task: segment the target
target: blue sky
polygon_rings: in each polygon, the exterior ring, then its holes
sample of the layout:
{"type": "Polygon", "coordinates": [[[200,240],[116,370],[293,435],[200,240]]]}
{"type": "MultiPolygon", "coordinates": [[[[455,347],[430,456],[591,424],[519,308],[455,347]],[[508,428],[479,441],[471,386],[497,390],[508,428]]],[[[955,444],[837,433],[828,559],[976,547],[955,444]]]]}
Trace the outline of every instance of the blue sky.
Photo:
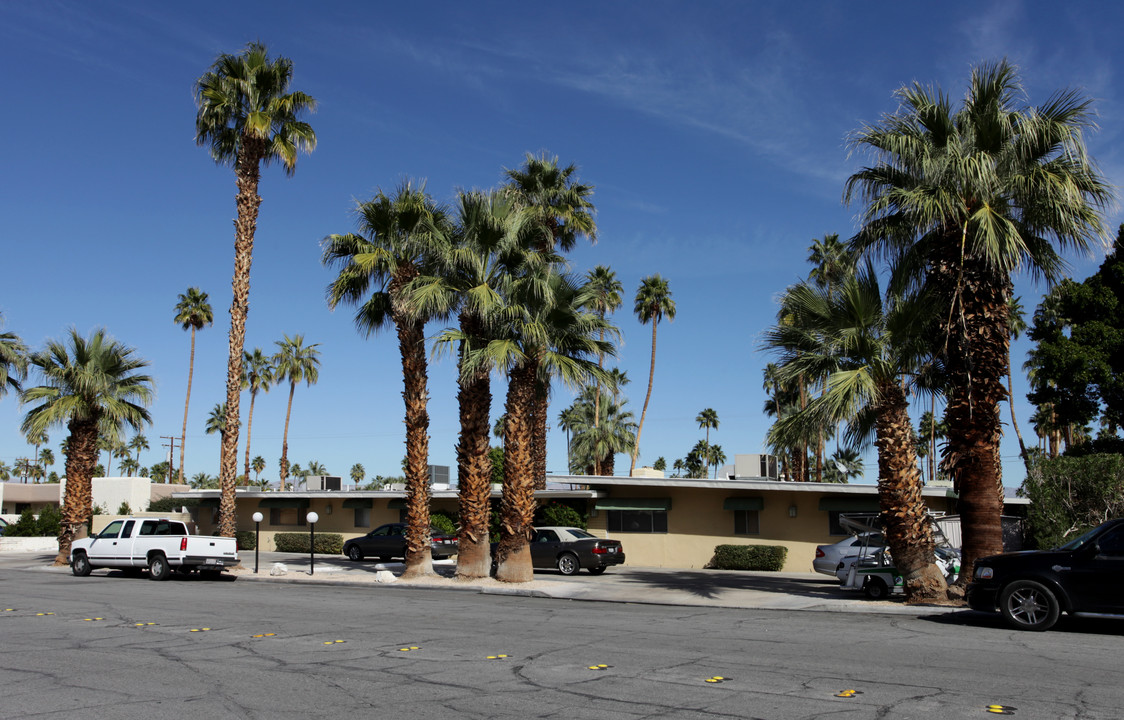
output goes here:
{"type": "MultiPolygon", "coordinates": [[[[353,205],[408,178],[423,179],[436,199],[451,200],[457,188],[491,188],[529,152],[546,151],[580,167],[580,180],[595,185],[600,242],[580,245],[571,257],[574,272],[610,264],[624,285],[625,304],[614,318],[625,336],[616,363],[630,375],[630,407],[639,418],[647,379],[651,334],[632,314],[632,298],[642,277],[659,272],[669,280],[679,315],[660,325],[654,391],[642,435],[641,464],[683,457],[702,434],[693,418],[705,407],[715,408],[722,424],[711,436],[729,455],[762,452],[768,423],[763,406],[761,334],[774,317],[776,295],[807,273],[807,246],[826,233],[853,234],[857,209],[841,205],[842,184],[861,162],[847,154],[847,133],[895,108],[892,91],[908,82],[936,83],[959,98],[973,65],[1006,56],[1019,65],[1032,104],[1063,87],[1079,87],[1095,98],[1101,129],[1087,143],[1112,184],[1124,177],[1120,29],[1124,13],[1116,4],[1023,2],[971,3],[564,3],[147,3],[42,2],[0,4],[0,82],[6,102],[0,219],[6,270],[0,302],[5,325],[35,348],[75,327],[83,334],[100,325],[151,362],[157,389],[145,465],[161,459],[158,436],[180,435],[190,335],[172,322],[177,295],[194,285],[210,293],[216,323],[198,334],[185,471],[217,473],[219,440],[202,432],[210,409],[223,400],[233,251],[234,176],[194,143],[193,83],[217,56],[257,39],[294,61],[294,87],[318,99],[316,152],[302,157],[292,179],[274,166],[263,172],[246,345],[272,352],[283,335],[301,333],[323,351],[320,382],[296,391],[289,440],[291,461],[319,461],[340,476],[359,461],[369,474],[397,474],[405,446],[399,357],[393,333],[364,339],[353,328],[351,310],[328,311],[323,292],[332,275],[318,260],[322,237],[354,229],[353,205]]],[[[455,466],[456,386],[452,360],[430,366],[431,463],[455,466]]],[[[278,387],[257,400],[252,446],[275,478],[288,389],[278,387]]],[[[0,399],[0,459],[10,464],[30,451],[18,431],[20,404],[11,394],[0,399]]],[[[1006,485],[1023,478],[1012,434],[1003,444],[1006,485]]],[[[565,438],[553,429],[547,467],[565,471],[565,438]]],[[[1016,377],[1016,407],[1025,436],[1031,433],[1025,382],[1016,377]]],[[[1017,291],[1030,312],[1045,289],[1019,277],[1017,291]]],[[[1073,276],[1083,278],[1096,269],[1095,258],[1073,258],[1073,276]]],[[[550,416],[569,404],[571,392],[558,388],[550,416]]],[[[502,411],[503,384],[496,382],[493,418],[502,411]]],[[[1028,346],[1024,339],[1013,348],[1020,366],[1028,346]]],[[[1122,218],[1114,207],[1106,221],[1113,230],[1122,218]]],[[[877,474],[868,454],[866,482],[877,474]]]]}

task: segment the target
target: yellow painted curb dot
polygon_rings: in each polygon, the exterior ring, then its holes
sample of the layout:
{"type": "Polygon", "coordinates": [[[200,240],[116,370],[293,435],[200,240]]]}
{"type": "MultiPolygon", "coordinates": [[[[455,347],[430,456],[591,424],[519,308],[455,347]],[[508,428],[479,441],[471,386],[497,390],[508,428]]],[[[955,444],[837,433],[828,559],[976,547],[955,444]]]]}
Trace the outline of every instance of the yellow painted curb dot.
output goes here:
{"type": "Polygon", "coordinates": [[[276,635],[276,633],[275,633],[269,632],[271,633],[265,633],[264,636],[267,637],[271,637],[276,635]]]}
{"type": "Polygon", "coordinates": [[[3,610],[5,611],[3,612],[11,612],[16,610],[12,608],[7,608],[3,610]]]}
{"type": "Polygon", "coordinates": [[[335,644],[331,641],[327,641],[322,644],[326,645],[330,645],[335,644]]]}
{"type": "Polygon", "coordinates": [[[200,630],[207,631],[211,630],[211,628],[205,627],[204,628],[200,628],[202,629],[200,630]]]}
{"type": "Polygon", "coordinates": [[[412,646],[408,649],[412,650],[416,650],[421,649],[417,646],[412,646]]]}
{"type": "Polygon", "coordinates": [[[338,643],[343,643],[346,641],[341,639],[340,639],[333,642],[338,643]]]}
{"type": "Polygon", "coordinates": [[[722,681],[712,678],[708,679],[706,679],[705,682],[710,683],[719,683],[722,681]]]}
{"type": "Polygon", "coordinates": [[[199,632],[199,629],[192,629],[188,631],[191,632],[199,632]]]}
{"type": "Polygon", "coordinates": [[[257,635],[252,635],[251,638],[260,638],[264,637],[263,635],[259,634],[257,635]]]}

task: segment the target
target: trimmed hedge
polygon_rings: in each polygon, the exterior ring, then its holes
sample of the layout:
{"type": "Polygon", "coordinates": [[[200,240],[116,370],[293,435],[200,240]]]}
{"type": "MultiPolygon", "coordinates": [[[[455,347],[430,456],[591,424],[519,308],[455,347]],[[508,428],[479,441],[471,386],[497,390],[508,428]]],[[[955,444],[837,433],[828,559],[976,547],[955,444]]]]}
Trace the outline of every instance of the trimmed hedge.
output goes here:
{"type": "Polygon", "coordinates": [[[241,550],[255,550],[257,541],[256,534],[254,531],[241,530],[243,531],[236,531],[237,548],[241,550]]]}
{"type": "MultiPolygon", "coordinates": [[[[279,533],[274,536],[275,547],[277,552],[309,553],[309,533],[279,533]]],[[[342,553],[343,541],[342,535],[335,533],[316,533],[314,553],[323,554],[333,554],[338,555],[342,553]]]]}
{"type": "Polygon", "coordinates": [[[711,567],[716,569],[778,571],[782,570],[787,554],[787,547],[783,546],[759,545],[727,545],[716,546],[714,557],[711,563],[711,567]]]}

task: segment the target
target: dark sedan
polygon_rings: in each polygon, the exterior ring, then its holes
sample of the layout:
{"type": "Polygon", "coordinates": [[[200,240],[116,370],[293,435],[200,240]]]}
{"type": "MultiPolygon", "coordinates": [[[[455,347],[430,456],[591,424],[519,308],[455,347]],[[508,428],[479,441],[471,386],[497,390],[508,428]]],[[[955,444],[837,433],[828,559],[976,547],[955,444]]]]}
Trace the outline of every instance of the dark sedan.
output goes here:
{"type": "Polygon", "coordinates": [[[573,575],[583,568],[596,575],[603,573],[610,566],[625,563],[625,555],[620,541],[600,538],[584,530],[572,527],[538,527],[535,531],[530,547],[533,568],[556,568],[564,575],[573,575]]]}
{"type": "MultiPolygon", "coordinates": [[[[343,554],[354,561],[360,561],[367,557],[376,557],[382,561],[405,557],[406,541],[405,537],[406,523],[393,523],[378,527],[366,535],[348,540],[343,546],[343,554]]],[[[457,554],[458,548],[456,536],[447,534],[435,528],[430,528],[432,559],[443,559],[457,554]]]]}
{"type": "Polygon", "coordinates": [[[967,600],[972,609],[993,612],[998,609],[1009,624],[1019,629],[1045,630],[1054,625],[1061,613],[1124,616],[1124,519],[1107,522],[1062,546],[1051,550],[1018,552],[980,558],[976,561],[973,579],[967,589],[967,600]]]}

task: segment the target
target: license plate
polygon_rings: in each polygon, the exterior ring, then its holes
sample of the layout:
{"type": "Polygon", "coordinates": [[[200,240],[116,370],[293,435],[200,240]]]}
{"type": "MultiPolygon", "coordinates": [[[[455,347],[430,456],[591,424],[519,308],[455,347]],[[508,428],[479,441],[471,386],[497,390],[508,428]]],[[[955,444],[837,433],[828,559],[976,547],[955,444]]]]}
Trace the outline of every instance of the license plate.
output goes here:
{"type": "Polygon", "coordinates": [[[223,561],[217,559],[211,558],[206,559],[204,564],[211,565],[223,565],[223,561]]]}
{"type": "Polygon", "coordinates": [[[615,547],[608,547],[607,549],[608,553],[613,554],[617,552],[617,548],[615,547]]]}

